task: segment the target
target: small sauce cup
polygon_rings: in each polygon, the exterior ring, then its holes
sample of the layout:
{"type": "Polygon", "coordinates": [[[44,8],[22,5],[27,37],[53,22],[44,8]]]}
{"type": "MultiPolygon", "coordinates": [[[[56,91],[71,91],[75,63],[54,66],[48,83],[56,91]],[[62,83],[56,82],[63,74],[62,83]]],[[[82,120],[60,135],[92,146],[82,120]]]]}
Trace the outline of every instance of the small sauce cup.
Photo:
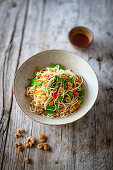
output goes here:
{"type": "Polygon", "coordinates": [[[82,26],[76,27],[70,30],[69,35],[68,34],[70,42],[73,47],[80,50],[87,48],[90,44],[91,46],[91,44],[93,40],[93,34],[91,30],[85,27],[82,26]]]}

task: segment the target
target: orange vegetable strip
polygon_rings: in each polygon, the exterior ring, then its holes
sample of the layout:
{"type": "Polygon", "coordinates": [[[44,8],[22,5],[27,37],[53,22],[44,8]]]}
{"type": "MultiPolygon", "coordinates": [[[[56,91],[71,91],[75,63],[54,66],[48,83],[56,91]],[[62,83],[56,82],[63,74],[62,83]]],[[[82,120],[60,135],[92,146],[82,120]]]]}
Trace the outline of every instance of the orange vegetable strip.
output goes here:
{"type": "Polygon", "coordinates": [[[35,82],[38,82],[43,80],[35,80],[35,82]]]}
{"type": "Polygon", "coordinates": [[[75,83],[74,86],[74,88],[76,88],[76,84],[78,83],[75,83]]]}

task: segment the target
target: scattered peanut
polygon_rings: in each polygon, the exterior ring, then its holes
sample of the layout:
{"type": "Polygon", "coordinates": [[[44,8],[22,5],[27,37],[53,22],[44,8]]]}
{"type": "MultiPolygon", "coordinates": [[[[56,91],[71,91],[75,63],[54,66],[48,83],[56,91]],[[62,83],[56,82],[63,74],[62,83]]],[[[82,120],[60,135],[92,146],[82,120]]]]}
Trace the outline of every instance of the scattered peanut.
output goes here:
{"type": "Polygon", "coordinates": [[[77,92],[75,92],[75,97],[78,97],[79,95],[79,93],[77,92]]]}
{"type": "Polygon", "coordinates": [[[26,148],[31,147],[29,143],[28,142],[24,142],[24,145],[26,148]]]}
{"type": "Polygon", "coordinates": [[[16,133],[15,136],[17,138],[22,136],[21,133],[16,133]]]}
{"type": "Polygon", "coordinates": [[[58,164],[58,161],[55,160],[51,161],[55,164],[58,164]]]}
{"type": "Polygon", "coordinates": [[[69,78],[67,76],[63,75],[60,77],[67,80],[69,78]]]}
{"type": "Polygon", "coordinates": [[[31,148],[34,143],[35,145],[35,141],[36,141],[34,137],[32,136],[30,137],[28,137],[26,142],[24,142],[24,145],[27,149],[27,147],[31,148]]]}
{"type": "Polygon", "coordinates": [[[44,142],[48,139],[47,138],[44,134],[40,134],[39,138],[40,136],[40,141],[43,142],[44,142]]]}
{"type": "Polygon", "coordinates": [[[70,113],[73,113],[77,108],[74,106],[70,109],[70,113]]]}
{"type": "Polygon", "coordinates": [[[70,89],[71,91],[72,87],[72,83],[70,82],[68,82],[67,85],[68,85],[68,89],[70,89]]]}
{"type": "Polygon", "coordinates": [[[48,151],[52,148],[46,143],[43,144],[45,152],[46,151],[48,151]]]}
{"type": "Polygon", "coordinates": [[[57,98],[56,103],[59,103],[58,99],[57,98]]]}
{"type": "Polygon", "coordinates": [[[29,137],[29,138],[33,145],[34,143],[35,145],[35,141],[36,141],[34,137],[33,136],[29,137]]]}
{"type": "MultiPolygon", "coordinates": [[[[34,137],[32,136],[30,137],[28,137],[26,142],[24,142],[24,145],[27,149],[27,147],[31,148],[34,143],[35,145],[35,141],[36,141],[34,137]]],[[[39,144],[38,143],[37,148],[41,150],[44,149],[46,151],[48,151],[52,148],[46,143],[42,143],[44,144],[39,144]]],[[[21,143],[16,141],[14,144],[15,147],[17,147],[19,152],[22,152],[24,149],[25,148],[21,145],[23,144],[19,144],[21,143]]],[[[25,131],[21,128],[20,127],[17,131],[17,133],[15,135],[16,139],[17,138],[22,135],[20,134],[24,132],[25,131]]],[[[41,142],[45,142],[47,139],[47,137],[43,134],[41,134],[39,135],[40,139],[41,142]]],[[[25,163],[29,163],[30,161],[28,157],[25,157],[24,159],[25,163]]]]}
{"type": "Polygon", "coordinates": [[[22,136],[21,132],[22,133],[25,131],[21,128],[20,127],[17,131],[17,133],[15,133],[15,137],[17,138],[22,136]]]}
{"type": "Polygon", "coordinates": [[[14,146],[18,148],[20,146],[21,146],[20,142],[16,142],[15,141],[14,146]]]}
{"type": "Polygon", "coordinates": [[[38,108],[40,109],[37,109],[37,113],[38,115],[42,114],[44,110],[42,108],[38,108]]]}
{"type": "Polygon", "coordinates": [[[65,99],[68,104],[71,100],[71,98],[70,97],[66,97],[65,99]]]}
{"type": "Polygon", "coordinates": [[[37,148],[38,146],[38,149],[41,149],[39,150],[43,149],[44,146],[42,144],[38,144],[37,148]]]}
{"type": "Polygon", "coordinates": [[[76,76],[76,81],[78,82],[82,82],[81,76],[79,75],[76,76]]]}
{"type": "Polygon", "coordinates": [[[20,128],[17,130],[17,133],[21,133],[20,134],[24,132],[24,129],[20,128]]]}
{"type": "Polygon", "coordinates": [[[25,163],[29,163],[30,161],[28,157],[25,157],[24,159],[25,163]]]}
{"type": "Polygon", "coordinates": [[[49,104],[50,105],[54,105],[54,101],[50,101],[49,104]]]}
{"type": "Polygon", "coordinates": [[[18,151],[22,152],[24,149],[22,145],[18,147],[18,151]]]}
{"type": "Polygon", "coordinates": [[[63,107],[58,110],[61,112],[63,112],[65,108],[66,107],[63,107]]]}
{"type": "Polygon", "coordinates": [[[64,91],[64,90],[61,86],[59,89],[59,94],[61,95],[64,91]]]}

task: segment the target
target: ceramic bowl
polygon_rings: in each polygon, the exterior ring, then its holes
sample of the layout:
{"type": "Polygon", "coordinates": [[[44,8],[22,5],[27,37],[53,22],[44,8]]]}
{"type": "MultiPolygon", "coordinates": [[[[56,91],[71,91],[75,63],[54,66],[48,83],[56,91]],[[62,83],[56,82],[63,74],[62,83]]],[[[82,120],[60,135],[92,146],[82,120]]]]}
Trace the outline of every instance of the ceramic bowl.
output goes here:
{"type": "Polygon", "coordinates": [[[73,48],[74,47],[75,49],[82,50],[83,50],[92,44],[93,38],[93,34],[91,30],[89,28],[81,26],[77,26],[79,27],[76,27],[70,30],[69,35],[68,33],[69,40],[73,48]],[[81,47],[74,44],[72,40],[73,38],[73,36],[78,35],[79,34],[83,35],[87,37],[89,41],[87,45],[83,47],[81,45],[81,47]]]}
{"type": "Polygon", "coordinates": [[[95,102],[98,94],[98,81],[95,73],[89,64],[82,58],[76,54],[67,51],[61,50],[49,50],[37,54],[33,56],[24,62],[18,70],[15,77],[14,84],[14,93],[18,104],[23,112],[33,120],[34,120],[41,123],[49,125],[62,125],[74,122],[82,117],[91,109],[95,102]],[[29,106],[30,101],[28,97],[25,96],[26,91],[25,87],[28,82],[27,78],[31,78],[33,74],[34,70],[34,69],[37,65],[41,70],[41,67],[45,67],[51,63],[57,64],[61,64],[67,69],[72,69],[74,73],[79,74],[83,77],[84,81],[85,89],[85,99],[83,103],[78,110],[73,113],[74,114],[67,117],[50,119],[46,117],[31,112],[29,106]]]}

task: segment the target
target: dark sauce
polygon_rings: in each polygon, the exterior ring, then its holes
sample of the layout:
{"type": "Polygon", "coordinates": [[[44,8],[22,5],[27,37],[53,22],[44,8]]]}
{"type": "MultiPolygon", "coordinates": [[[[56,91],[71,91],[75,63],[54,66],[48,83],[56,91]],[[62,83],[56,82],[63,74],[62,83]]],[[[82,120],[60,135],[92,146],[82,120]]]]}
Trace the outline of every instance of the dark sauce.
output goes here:
{"type": "Polygon", "coordinates": [[[89,42],[89,41],[88,37],[82,34],[76,34],[78,35],[73,35],[71,39],[71,42],[76,46],[80,47],[84,47],[88,46],[89,42]]]}

